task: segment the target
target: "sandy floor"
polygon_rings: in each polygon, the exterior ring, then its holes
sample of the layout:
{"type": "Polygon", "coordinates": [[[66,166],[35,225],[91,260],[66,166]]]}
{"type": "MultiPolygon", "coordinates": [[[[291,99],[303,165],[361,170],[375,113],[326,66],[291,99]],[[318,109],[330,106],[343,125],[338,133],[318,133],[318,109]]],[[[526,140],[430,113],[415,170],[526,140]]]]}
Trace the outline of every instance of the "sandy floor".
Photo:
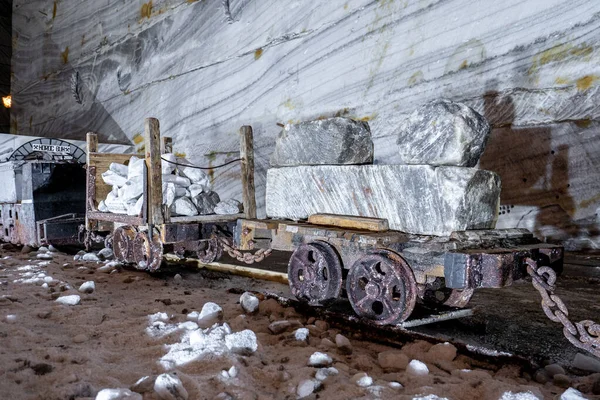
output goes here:
{"type": "MultiPolygon", "coordinates": [[[[49,260],[38,259],[36,253],[0,250],[0,399],[72,399],[93,398],[103,388],[129,388],[140,378],[168,372],[159,361],[170,351],[166,345],[180,343],[187,333],[184,329],[175,329],[193,311],[200,311],[207,301],[217,302],[224,310],[223,321],[228,323],[234,332],[250,329],[256,333],[259,349],[250,355],[239,355],[222,348],[215,353],[207,352],[199,359],[174,367],[191,399],[297,399],[299,387],[312,386],[307,399],[396,398],[416,398],[432,395],[454,399],[557,398],[570,386],[578,389],[591,399],[600,393],[600,374],[580,376],[567,373],[571,382],[562,384],[560,379],[542,385],[532,378],[537,373],[515,365],[477,361],[464,354],[454,355],[452,346],[436,346],[424,341],[416,341],[397,348],[355,339],[352,333],[329,328],[327,322],[308,320],[293,309],[281,307],[275,300],[262,300],[257,314],[245,315],[239,304],[240,293],[231,288],[255,291],[284,291],[285,287],[244,278],[190,270],[170,269],[153,276],[139,271],[118,269],[112,273],[97,271],[105,263],[74,261],[73,256],[57,253],[49,260]],[[319,368],[307,365],[310,356],[318,351],[328,354],[339,373],[320,381],[314,379],[319,368]],[[168,319],[163,321],[164,334],[171,326],[175,331],[163,335],[152,335],[150,316],[159,312],[167,313],[168,319]],[[430,372],[418,377],[405,363],[417,359],[425,363],[430,372]],[[56,296],[81,295],[81,304],[71,306],[57,303],[56,296]],[[268,329],[271,322],[288,320],[291,326],[282,333],[274,334],[268,329]],[[338,332],[350,338],[352,350],[338,349],[334,343],[338,332]],[[95,281],[95,291],[89,295],[76,290],[85,281],[95,281]],[[303,326],[310,330],[308,341],[295,340],[294,331],[303,326]],[[366,384],[370,381],[358,373],[365,373],[373,379],[370,385],[361,388],[355,381],[366,384]],[[222,373],[233,366],[239,371],[235,377],[222,373]],[[399,382],[403,387],[391,387],[389,382],[399,382]],[[183,279],[173,279],[176,273],[182,274],[183,279]],[[530,392],[529,396],[514,394],[530,392]]],[[[159,399],[150,387],[143,395],[143,399],[159,399]]]]}

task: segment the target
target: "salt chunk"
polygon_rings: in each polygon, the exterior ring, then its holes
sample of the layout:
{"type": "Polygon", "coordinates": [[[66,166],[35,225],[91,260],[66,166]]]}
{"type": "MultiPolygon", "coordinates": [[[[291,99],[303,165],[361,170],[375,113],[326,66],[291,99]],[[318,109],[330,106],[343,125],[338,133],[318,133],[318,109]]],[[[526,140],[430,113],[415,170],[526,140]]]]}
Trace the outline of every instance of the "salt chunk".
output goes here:
{"type": "Polygon", "coordinates": [[[47,252],[50,250],[46,247],[44,246],[40,246],[42,247],[39,247],[37,251],[40,252],[47,252]]]}
{"type": "Polygon", "coordinates": [[[223,314],[223,309],[217,304],[213,302],[206,302],[203,306],[201,311],[199,315],[199,320],[220,319],[223,314]]]}
{"type": "Polygon", "coordinates": [[[121,188],[122,192],[119,192],[119,197],[121,200],[126,202],[130,200],[139,198],[143,194],[144,188],[144,183],[143,176],[136,176],[126,181],[126,182],[121,188]]]}
{"type": "Polygon", "coordinates": [[[196,321],[199,317],[199,313],[196,311],[191,311],[193,312],[188,313],[186,318],[191,321],[196,321]]]}
{"type": "Polygon", "coordinates": [[[128,389],[103,389],[96,395],[95,400],[122,400],[126,399],[131,400],[141,400],[143,399],[141,394],[133,392],[128,389]]]}
{"type": "Polygon", "coordinates": [[[365,373],[361,372],[356,374],[352,377],[352,379],[358,386],[363,387],[367,387],[372,385],[373,383],[373,379],[365,373]]]}
{"type": "Polygon", "coordinates": [[[118,163],[111,163],[109,166],[109,170],[121,176],[126,178],[128,176],[128,172],[129,168],[126,165],[118,163]]]}
{"type": "Polygon", "coordinates": [[[170,174],[174,171],[176,166],[174,163],[176,163],[176,158],[174,154],[172,153],[161,154],[161,166],[162,174],[170,174]]]}
{"type": "Polygon", "coordinates": [[[145,168],[145,163],[144,159],[141,159],[135,156],[132,156],[129,161],[127,177],[128,181],[135,177],[139,177],[143,176],[144,166],[145,168]]]}
{"type": "Polygon", "coordinates": [[[310,379],[306,379],[306,380],[301,381],[298,385],[296,392],[298,396],[299,399],[306,397],[310,395],[314,392],[316,385],[314,380],[310,379]]]}
{"type": "Polygon", "coordinates": [[[61,304],[68,305],[75,305],[79,304],[81,299],[79,295],[68,295],[66,296],[62,296],[57,298],[56,301],[57,302],[61,304]]]}
{"type": "Polygon", "coordinates": [[[428,375],[429,371],[428,368],[425,363],[422,362],[418,360],[412,360],[408,365],[406,369],[406,372],[411,375],[418,376],[423,376],[428,375]]]}
{"type": "Polygon", "coordinates": [[[229,376],[233,378],[235,378],[238,374],[238,370],[236,366],[232,366],[228,371],[229,376]]]}
{"type": "Polygon", "coordinates": [[[320,352],[314,352],[310,357],[308,363],[309,366],[318,367],[327,367],[331,365],[333,361],[331,357],[328,355],[324,353],[320,352]]]}
{"type": "Polygon", "coordinates": [[[154,386],[154,390],[159,397],[164,400],[188,400],[188,393],[180,379],[176,373],[172,372],[159,375],[156,379],[154,386]]]}
{"type": "Polygon", "coordinates": [[[392,381],[393,382],[389,382],[388,386],[392,388],[393,389],[399,389],[403,387],[403,385],[402,384],[398,382],[392,381]]]}
{"type": "Polygon", "coordinates": [[[199,184],[192,184],[187,188],[190,193],[190,197],[195,197],[200,193],[208,191],[208,189],[206,186],[199,184]]]}
{"type": "Polygon", "coordinates": [[[104,200],[101,200],[98,206],[98,211],[103,212],[109,212],[109,210],[107,206],[106,205],[104,200]]]}
{"type": "Polygon", "coordinates": [[[254,313],[258,310],[259,304],[259,300],[256,296],[249,292],[244,292],[240,297],[240,304],[242,308],[245,312],[250,314],[254,313]]]}
{"type": "Polygon", "coordinates": [[[248,355],[256,351],[258,347],[257,339],[255,333],[252,331],[247,329],[240,332],[229,334],[225,336],[225,343],[228,349],[232,352],[238,354],[244,355],[248,355]]]}
{"type": "Polygon", "coordinates": [[[127,178],[116,173],[110,170],[106,171],[101,174],[103,180],[105,184],[113,186],[121,187],[126,184],[127,178]]]}
{"type": "Polygon", "coordinates": [[[190,186],[191,184],[190,180],[188,178],[180,176],[169,174],[165,175],[162,175],[162,181],[165,182],[169,183],[173,183],[178,186],[180,186],[186,188],[190,186]]]}
{"type": "Polygon", "coordinates": [[[37,254],[37,258],[42,259],[53,259],[53,255],[50,253],[39,253],[41,254],[37,254]]]}
{"type": "Polygon", "coordinates": [[[503,395],[498,399],[501,400],[540,400],[537,396],[530,392],[524,392],[514,393],[510,391],[503,393],[503,395]]]}
{"type": "Polygon", "coordinates": [[[309,331],[307,328],[299,328],[294,332],[294,336],[296,340],[301,341],[308,341],[309,331]]]}
{"type": "Polygon", "coordinates": [[[176,198],[170,208],[171,212],[175,215],[194,216],[198,215],[198,211],[196,207],[189,198],[185,197],[176,198]]]}
{"type": "Polygon", "coordinates": [[[78,288],[79,292],[85,293],[90,294],[88,293],[93,293],[95,289],[95,282],[93,281],[86,281],[78,288]]]}
{"type": "Polygon", "coordinates": [[[81,258],[81,260],[86,261],[100,261],[99,257],[94,253],[85,253],[81,258]]]}
{"type": "Polygon", "coordinates": [[[163,182],[162,185],[162,193],[163,197],[162,200],[162,204],[166,204],[169,208],[172,205],[175,199],[176,195],[176,187],[174,183],[169,183],[163,182]]]}
{"type": "Polygon", "coordinates": [[[579,391],[573,388],[568,388],[565,392],[564,391],[560,397],[560,400],[586,400],[587,398],[579,391]]]}
{"type": "Polygon", "coordinates": [[[127,214],[133,216],[139,216],[141,213],[143,207],[144,201],[144,196],[140,196],[136,201],[136,199],[132,199],[132,200],[126,203],[127,210],[127,214]]]}
{"type": "Polygon", "coordinates": [[[198,329],[198,324],[192,321],[185,321],[187,322],[180,323],[178,326],[180,329],[187,330],[193,330],[198,329]]]}
{"type": "Polygon", "coordinates": [[[238,200],[234,199],[227,199],[229,200],[222,201],[217,204],[214,209],[215,214],[222,215],[231,215],[240,213],[242,210],[242,204],[238,200]]]}
{"type": "MultiPolygon", "coordinates": [[[[191,182],[195,184],[199,184],[208,187],[206,188],[210,187],[210,181],[208,175],[200,169],[191,167],[180,167],[180,170],[183,175],[188,178],[191,182]]],[[[192,165],[192,163],[185,159],[178,158],[178,163],[183,164],[192,165]]]]}
{"type": "Polygon", "coordinates": [[[45,283],[49,283],[53,282],[54,279],[50,276],[45,276],[43,279],[43,280],[45,283]]]}
{"type": "Polygon", "coordinates": [[[324,381],[327,377],[332,376],[338,375],[340,373],[339,372],[336,368],[332,367],[327,367],[329,368],[322,368],[317,371],[315,375],[315,378],[320,381],[324,381]]]}
{"type": "Polygon", "coordinates": [[[6,318],[6,322],[12,323],[16,321],[17,320],[17,316],[13,314],[8,314],[10,315],[6,315],[5,320],[6,318]]]}

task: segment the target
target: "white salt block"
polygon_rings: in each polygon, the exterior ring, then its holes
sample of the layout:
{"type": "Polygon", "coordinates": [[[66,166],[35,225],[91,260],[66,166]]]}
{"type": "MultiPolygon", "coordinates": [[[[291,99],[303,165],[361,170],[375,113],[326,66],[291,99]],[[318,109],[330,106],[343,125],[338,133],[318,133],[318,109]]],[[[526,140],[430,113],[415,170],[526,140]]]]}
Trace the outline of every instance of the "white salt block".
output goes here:
{"type": "Polygon", "coordinates": [[[139,176],[143,176],[145,166],[144,163],[144,159],[141,159],[135,156],[132,156],[129,161],[127,177],[128,181],[135,177],[139,176]]]}
{"type": "Polygon", "coordinates": [[[127,180],[127,178],[118,174],[111,170],[110,170],[103,172],[101,175],[104,182],[105,183],[109,185],[114,186],[120,187],[124,185],[127,180]]]}
{"type": "Polygon", "coordinates": [[[109,166],[109,170],[112,171],[117,174],[124,177],[127,177],[129,168],[126,165],[118,163],[111,163],[109,166]]]}
{"type": "Polygon", "coordinates": [[[66,305],[75,305],[79,304],[81,299],[79,295],[68,295],[66,296],[62,296],[56,299],[56,302],[66,305]]]}
{"type": "Polygon", "coordinates": [[[422,362],[418,360],[412,360],[408,365],[406,369],[406,372],[411,375],[416,376],[424,376],[428,375],[429,371],[428,368],[425,363],[422,362]]]}

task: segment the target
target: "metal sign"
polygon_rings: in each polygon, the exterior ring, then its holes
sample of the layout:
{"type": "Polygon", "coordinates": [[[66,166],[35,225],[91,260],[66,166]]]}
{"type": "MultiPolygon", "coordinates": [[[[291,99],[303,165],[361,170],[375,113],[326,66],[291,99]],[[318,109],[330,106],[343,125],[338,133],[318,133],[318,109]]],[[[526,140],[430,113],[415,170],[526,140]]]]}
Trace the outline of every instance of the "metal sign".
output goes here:
{"type": "Polygon", "coordinates": [[[35,151],[51,152],[56,153],[65,152],[70,153],[71,151],[71,147],[69,146],[60,145],[38,144],[32,144],[32,150],[35,151]]]}

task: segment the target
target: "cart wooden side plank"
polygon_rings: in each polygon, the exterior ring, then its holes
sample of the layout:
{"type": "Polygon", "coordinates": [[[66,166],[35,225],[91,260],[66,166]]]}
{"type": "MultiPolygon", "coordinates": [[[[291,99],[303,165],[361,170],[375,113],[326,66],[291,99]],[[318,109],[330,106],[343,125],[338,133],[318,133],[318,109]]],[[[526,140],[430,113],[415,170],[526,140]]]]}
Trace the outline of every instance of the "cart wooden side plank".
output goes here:
{"type": "Polygon", "coordinates": [[[312,224],[319,225],[333,226],[343,228],[381,232],[390,230],[389,229],[388,219],[385,219],[353,216],[329,214],[314,214],[308,217],[308,222],[312,224]]]}
{"type": "Polygon", "coordinates": [[[245,214],[239,213],[241,214],[223,215],[217,215],[213,214],[209,215],[187,216],[171,217],[170,220],[171,223],[200,223],[221,222],[225,222],[234,221],[240,218],[243,218],[245,214]]]}

